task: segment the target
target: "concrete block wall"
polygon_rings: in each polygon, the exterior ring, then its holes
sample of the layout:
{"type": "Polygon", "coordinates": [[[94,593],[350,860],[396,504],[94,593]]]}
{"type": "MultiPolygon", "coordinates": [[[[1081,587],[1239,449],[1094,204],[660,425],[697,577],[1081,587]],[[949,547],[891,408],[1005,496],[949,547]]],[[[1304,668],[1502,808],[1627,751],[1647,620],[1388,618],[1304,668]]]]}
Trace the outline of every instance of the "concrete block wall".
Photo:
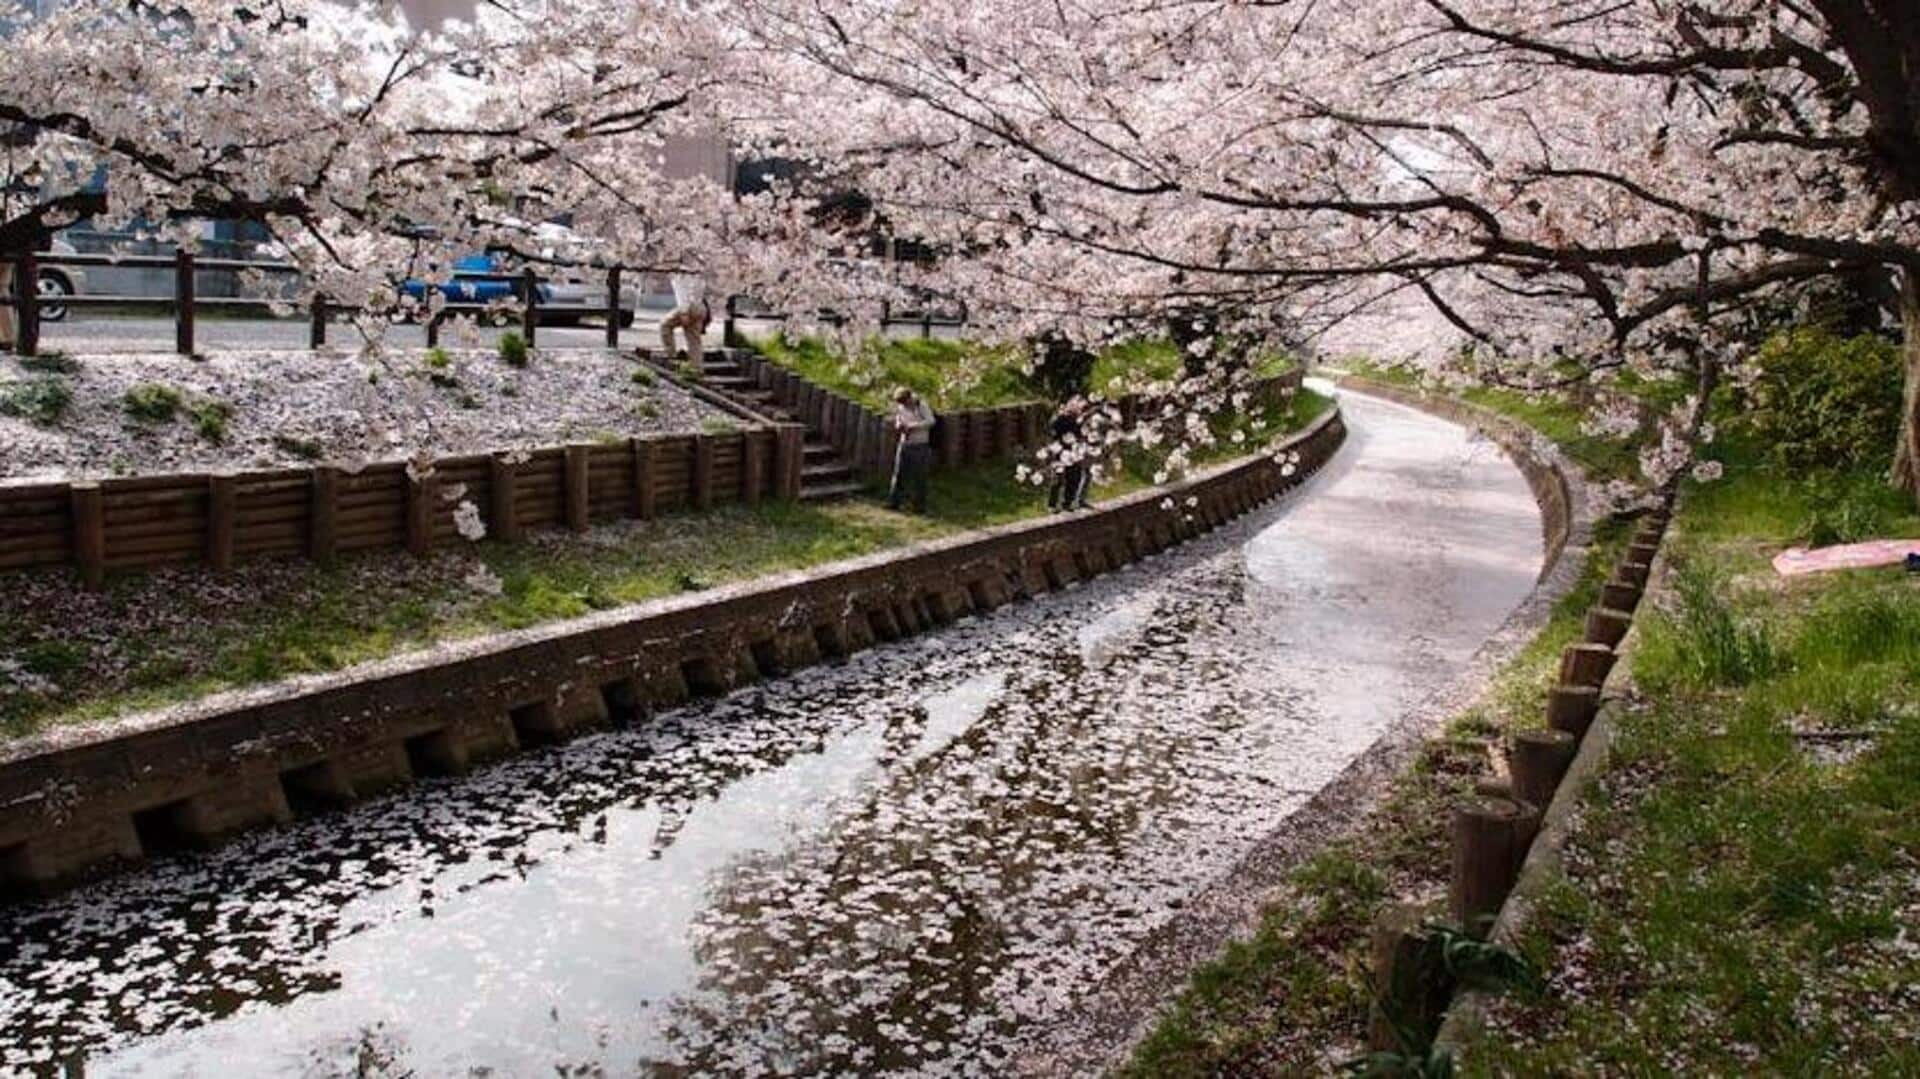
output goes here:
{"type": "Polygon", "coordinates": [[[1168,488],[1139,492],[1084,513],[1021,522],[853,560],[594,615],[573,622],[454,644],[333,675],[232,693],[107,724],[53,731],[0,747],[0,895],[45,892],[151,854],[215,844],[232,834],[386,790],[422,775],[457,774],[492,758],[565,738],[580,729],[644,721],[655,710],[874,646],[1111,571],[1219,526],[1302,482],[1330,458],[1345,438],[1344,420],[1333,410],[1284,444],[1300,457],[1291,475],[1266,453],[1225,465],[1168,488]]]}

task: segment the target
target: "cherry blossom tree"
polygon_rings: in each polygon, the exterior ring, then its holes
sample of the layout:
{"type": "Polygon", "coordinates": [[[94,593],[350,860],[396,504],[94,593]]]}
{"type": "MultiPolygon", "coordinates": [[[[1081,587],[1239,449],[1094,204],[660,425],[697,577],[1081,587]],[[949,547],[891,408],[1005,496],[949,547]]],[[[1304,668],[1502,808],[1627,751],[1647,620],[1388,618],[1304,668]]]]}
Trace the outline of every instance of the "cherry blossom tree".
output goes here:
{"type": "Polygon", "coordinates": [[[892,226],[958,252],[953,278],[984,309],[997,298],[1036,324],[1066,318],[1147,319],[1204,307],[1228,330],[1303,333],[1400,295],[1418,295],[1468,348],[1477,377],[1537,387],[1595,378],[1626,366],[1696,377],[1703,393],[1743,355],[1737,332],[1753,299],[1833,275],[1892,274],[1907,327],[1907,404],[1895,480],[1915,490],[1920,380],[1920,123],[1920,19],[1892,0],[1843,2],[1586,0],[1370,0],[1347,4],[1198,2],[1137,5],[758,0],[737,6],[740,26],[792,64],[784,81],[791,116],[828,106],[835,124],[812,131],[817,154],[850,169],[892,226]]]}

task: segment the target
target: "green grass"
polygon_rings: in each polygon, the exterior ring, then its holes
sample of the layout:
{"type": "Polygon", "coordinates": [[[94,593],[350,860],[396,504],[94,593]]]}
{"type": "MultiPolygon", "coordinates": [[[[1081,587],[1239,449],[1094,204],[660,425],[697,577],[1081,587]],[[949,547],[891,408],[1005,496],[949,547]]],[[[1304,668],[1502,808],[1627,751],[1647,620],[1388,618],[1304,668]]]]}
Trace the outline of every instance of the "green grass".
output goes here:
{"type": "MultiPolygon", "coordinates": [[[[0,596],[0,736],[19,736],[54,725],[88,721],[299,674],[329,671],[441,641],[572,618],[599,610],[833,561],[1044,514],[1045,489],[1015,480],[1011,461],[933,474],[927,517],[891,513],[871,500],[722,507],[708,514],[608,526],[586,540],[551,531],[512,545],[488,542],[420,562],[388,552],[345,558],[333,570],[285,560],[244,566],[230,579],[195,571],[111,578],[103,595],[78,594],[63,573],[20,574],[0,596]],[[479,567],[498,581],[497,595],[481,590],[469,579],[479,567]]],[[[1330,404],[1308,397],[1250,423],[1246,451],[1330,404]]],[[[1103,499],[1146,485],[1145,479],[1128,471],[1095,491],[1103,499]]]]}
{"type": "MultiPolygon", "coordinates": [[[[951,340],[890,339],[869,341],[851,358],[823,339],[767,337],[755,340],[752,346],[770,361],[793,371],[817,384],[877,409],[888,407],[893,389],[907,386],[938,410],[990,407],[1042,399],[1043,391],[1025,372],[1026,356],[1017,348],[951,340]]],[[[1107,347],[1097,357],[1088,386],[1095,393],[1117,395],[1132,387],[1180,376],[1179,352],[1167,340],[1145,339],[1107,347]]],[[[1262,356],[1256,368],[1261,375],[1279,374],[1293,364],[1282,354],[1262,356]]]]}
{"type": "Polygon", "coordinates": [[[1754,447],[1725,439],[1711,451],[1727,464],[1723,481],[1689,485],[1666,550],[1675,567],[1664,592],[1643,607],[1632,673],[1645,701],[1621,713],[1613,760],[1570,843],[1566,875],[1547,892],[1546,912],[1520,941],[1530,959],[1559,978],[1496,1009],[1493,1031],[1471,1043],[1461,1062],[1465,1074],[1920,1074],[1920,1028],[1894,1017],[1911,1015],[1920,955],[1907,939],[1920,894],[1920,603],[1920,584],[1896,567],[1779,580],[1764,560],[1807,534],[1834,499],[1869,502],[1886,534],[1920,536],[1920,519],[1870,471],[1814,478],[1783,475],[1754,447]]]}

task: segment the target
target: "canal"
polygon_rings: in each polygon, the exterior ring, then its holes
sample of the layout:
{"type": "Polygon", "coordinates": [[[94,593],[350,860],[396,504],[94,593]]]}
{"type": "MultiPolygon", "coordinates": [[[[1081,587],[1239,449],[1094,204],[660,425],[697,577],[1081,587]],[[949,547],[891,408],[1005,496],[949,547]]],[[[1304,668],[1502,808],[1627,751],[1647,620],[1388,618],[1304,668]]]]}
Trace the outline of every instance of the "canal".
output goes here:
{"type": "Polygon", "coordinates": [[[1072,590],[613,731],[242,840],[203,856],[161,862],[44,903],[0,911],[0,1070],[35,1073],[79,1062],[88,1075],[1003,1074],[1037,1067],[1049,1029],[1096,983],[1420,701],[1445,685],[1530,590],[1542,559],[1539,517],[1522,476],[1492,444],[1411,409],[1347,395],[1350,442],[1318,477],[1280,502],[1184,547],[1072,590]]]}

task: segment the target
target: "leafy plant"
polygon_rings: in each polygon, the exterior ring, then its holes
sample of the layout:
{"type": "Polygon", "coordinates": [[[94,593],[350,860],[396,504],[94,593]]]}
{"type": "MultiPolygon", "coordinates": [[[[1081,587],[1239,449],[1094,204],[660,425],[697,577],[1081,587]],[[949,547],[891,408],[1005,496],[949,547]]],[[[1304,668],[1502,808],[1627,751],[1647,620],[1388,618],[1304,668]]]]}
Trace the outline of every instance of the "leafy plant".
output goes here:
{"type": "Polygon", "coordinates": [[[197,433],[204,439],[217,444],[225,442],[228,426],[233,413],[233,407],[225,402],[212,399],[199,399],[188,404],[186,408],[189,419],[197,433]]]}
{"type": "Polygon", "coordinates": [[[523,368],[528,365],[530,358],[530,350],[525,338],[519,332],[509,331],[501,335],[498,346],[499,357],[511,367],[523,368]]]}
{"type": "Polygon", "coordinates": [[[37,355],[21,357],[18,362],[24,370],[53,374],[73,374],[79,372],[81,365],[78,361],[63,351],[43,351],[37,355]]]}
{"type": "Polygon", "coordinates": [[[305,460],[319,460],[324,452],[323,446],[317,440],[281,434],[273,437],[275,447],[292,456],[305,460]]]}
{"type": "Polygon", "coordinates": [[[1841,473],[1822,473],[1802,481],[1803,495],[1808,507],[1808,514],[1802,533],[1805,543],[1814,547],[1840,543],[1852,543],[1887,535],[1900,515],[1900,495],[1877,480],[1864,484],[1841,473]]]}
{"type": "Polygon", "coordinates": [[[137,421],[148,423],[161,423],[171,421],[183,406],[185,398],[177,388],[161,383],[142,383],[131,387],[123,396],[122,404],[124,412],[137,421]]]}
{"type": "Polygon", "coordinates": [[[1778,334],[1764,343],[1756,360],[1760,373],[1750,389],[1743,423],[1778,465],[1795,470],[1886,466],[1893,448],[1901,406],[1902,376],[1898,347],[1890,341],[1872,334],[1846,338],[1814,325],[1778,334]]]}
{"type": "Polygon", "coordinates": [[[635,385],[643,387],[654,387],[657,383],[657,378],[651,371],[643,367],[636,367],[631,374],[631,380],[635,385]]]}
{"type": "Polygon", "coordinates": [[[72,401],[72,391],[63,380],[55,376],[40,376],[0,384],[0,414],[18,417],[36,425],[45,426],[55,423],[64,415],[72,401]]]}
{"type": "Polygon", "coordinates": [[[1784,659],[1765,625],[1742,619],[1723,595],[1725,582],[1722,576],[1695,565],[1681,565],[1673,579],[1678,601],[1675,609],[1652,621],[1636,672],[1651,688],[1676,684],[1703,686],[1744,686],[1778,671],[1784,659]]]}
{"type": "Polygon", "coordinates": [[[439,346],[433,346],[426,351],[424,362],[428,368],[435,371],[442,371],[451,366],[451,358],[444,348],[439,346]]]}

